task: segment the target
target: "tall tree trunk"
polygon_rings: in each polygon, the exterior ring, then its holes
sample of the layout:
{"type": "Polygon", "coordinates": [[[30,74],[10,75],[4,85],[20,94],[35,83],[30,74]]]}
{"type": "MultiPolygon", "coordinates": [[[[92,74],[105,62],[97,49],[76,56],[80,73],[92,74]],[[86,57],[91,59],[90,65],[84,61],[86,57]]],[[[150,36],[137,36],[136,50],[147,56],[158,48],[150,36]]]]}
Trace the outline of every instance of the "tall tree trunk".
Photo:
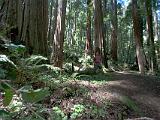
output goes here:
{"type": "Polygon", "coordinates": [[[150,67],[152,72],[156,72],[158,68],[157,65],[157,63],[155,51],[154,39],[153,28],[153,22],[152,7],[152,1],[150,0],[145,0],[146,9],[147,15],[147,27],[149,36],[148,36],[150,51],[151,49],[151,54],[149,54],[149,57],[151,57],[151,66],[150,67]]]}
{"type": "Polygon", "coordinates": [[[54,47],[53,45],[54,51],[54,59],[53,57],[54,61],[53,62],[55,67],[59,67],[62,68],[63,62],[63,48],[64,38],[65,26],[65,22],[66,10],[67,0],[59,0],[58,3],[58,9],[57,20],[57,24],[54,36],[54,47]]]}
{"type": "Polygon", "coordinates": [[[154,38],[156,42],[157,40],[158,42],[159,38],[158,25],[158,16],[156,10],[153,11],[154,15],[153,14],[154,18],[154,24],[155,22],[154,26],[155,36],[154,38]]]}
{"type": "Polygon", "coordinates": [[[53,40],[52,35],[52,23],[53,19],[52,21],[53,11],[53,6],[54,8],[53,4],[53,0],[51,0],[49,4],[49,20],[48,33],[48,38],[49,44],[47,45],[51,46],[52,45],[51,41],[53,40]]]}
{"type": "Polygon", "coordinates": [[[144,55],[143,51],[142,42],[141,42],[143,38],[142,37],[141,32],[142,34],[141,30],[142,30],[140,27],[141,22],[140,21],[140,13],[139,15],[137,8],[138,10],[137,1],[138,0],[132,0],[132,10],[133,24],[134,34],[136,46],[136,52],[138,63],[139,69],[142,75],[143,74],[145,73],[145,66],[144,68],[145,64],[144,55]]]}
{"type": "Polygon", "coordinates": [[[104,38],[102,37],[104,37],[103,34],[103,20],[102,9],[102,5],[101,0],[94,0],[94,15],[95,13],[94,18],[94,24],[95,38],[95,48],[98,48],[96,47],[100,48],[101,52],[102,50],[102,43],[104,38]]]}
{"type": "Polygon", "coordinates": [[[20,37],[19,38],[26,43],[27,48],[28,46],[29,51],[33,51],[31,52],[35,54],[40,54],[46,56],[47,56],[48,52],[47,41],[48,21],[48,0],[24,0],[24,7],[23,5],[22,13],[18,13],[19,17],[23,17],[18,19],[19,21],[18,23],[23,25],[19,25],[20,35],[20,37]]]}
{"type": "Polygon", "coordinates": [[[16,41],[18,35],[17,20],[18,10],[17,12],[18,4],[18,0],[3,0],[1,5],[0,8],[0,31],[3,31],[3,34],[5,30],[7,33],[7,37],[12,39],[10,40],[14,42],[15,42],[15,39],[16,41]]]}
{"type": "MultiPolygon", "coordinates": [[[[51,39],[54,39],[54,36],[57,24],[57,19],[58,7],[58,0],[55,1],[54,12],[54,20],[53,24],[54,22],[53,27],[53,38],[51,39]]],[[[53,41],[52,40],[52,42],[53,42],[53,41]]]]}
{"type": "MultiPolygon", "coordinates": [[[[153,13],[154,13],[154,20],[155,26],[154,24],[155,37],[154,37],[156,42],[158,43],[158,46],[160,46],[160,35],[159,28],[158,19],[158,15],[156,11],[155,9],[153,13]]],[[[159,60],[160,58],[160,47],[157,47],[158,55],[157,56],[159,60]]]]}
{"type": "Polygon", "coordinates": [[[4,30],[6,26],[5,27],[6,22],[7,10],[8,6],[7,8],[8,4],[8,1],[7,0],[3,0],[1,5],[0,8],[0,31],[4,30]]]}
{"type": "Polygon", "coordinates": [[[53,11],[54,18],[52,22],[53,24],[53,28],[51,33],[52,35],[50,39],[50,45],[52,45],[52,50],[50,58],[50,63],[52,64],[53,63],[54,55],[54,45],[55,47],[54,42],[54,36],[57,24],[57,15],[58,11],[57,13],[58,9],[58,0],[56,0],[54,4],[54,13],[53,11]]]}
{"type": "Polygon", "coordinates": [[[16,2],[19,0],[9,0],[8,3],[8,9],[7,13],[8,11],[7,16],[7,24],[11,27],[18,25],[17,24],[17,7],[18,3],[16,2]]]}
{"type": "Polygon", "coordinates": [[[111,47],[111,56],[113,61],[116,62],[118,58],[117,57],[117,31],[118,27],[117,22],[118,24],[117,15],[117,0],[111,0],[111,2],[112,9],[111,9],[112,11],[111,15],[112,13],[111,17],[112,16],[111,24],[112,22],[112,33],[111,38],[112,42],[111,47]]]}
{"type": "MultiPolygon", "coordinates": [[[[28,29],[27,31],[29,24],[29,16],[30,18],[29,14],[30,4],[29,0],[24,0],[24,3],[21,4],[23,4],[23,8],[19,12],[23,11],[23,13],[20,13],[23,15],[17,17],[23,17],[18,19],[20,20],[21,19],[22,20],[21,23],[18,24],[22,24],[21,27],[21,28],[19,28],[20,33],[19,36],[20,40],[26,44],[27,48],[32,47],[32,48],[34,47],[30,45],[28,32],[30,31],[28,29]]],[[[35,28],[37,24],[33,24],[34,26],[35,28]]],[[[31,34],[32,33],[32,29],[30,29],[31,34]]],[[[34,17],[34,15],[32,19],[36,18],[34,17]]],[[[20,27],[20,25],[18,26],[20,27]]],[[[34,35],[36,35],[35,33],[34,35]]]]}
{"type": "Polygon", "coordinates": [[[86,42],[85,45],[86,43],[85,50],[85,56],[89,55],[92,56],[92,49],[91,36],[91,0],[87,0],[87,19],[86,32],[87,37],[86,38],[86,42]]]}
{"type": "MultiPolygon", "coordinates": [[[[105,38],[106,38],[106,31],[108,32],[108,27],[107,27],[107,23],[105,23],[103,22],[103,37],[104,37],[104,39],[103,39],[103,63],[104,63],[104,65],[105,67],[108,68],[108,58],[107,58],[107,55],[108,55],[107,43],[105,38]]],[[[107,14],[107,1],[106,0],[103,0],[103,16],[105,16],[107,14]]],[[[108,41],[108,38],[107,38],[107,41],[108,41]]],[[[108,37],[108,36],[107,36],[108,37]]]]}
{"type": "Polygon", "coordinates": [[[25,9],[25,4],[22,3],[25,3],[24,0],[18,0],[18,5],[17,10],[18,8],[18,13],[17,18],[18,16],[17,21],[18,27],[17,25],[18,29],[18,39],[21,40],[22,36],[23,27],[24,23],[24,17],[25,13],[24,15],[25,9]]]}

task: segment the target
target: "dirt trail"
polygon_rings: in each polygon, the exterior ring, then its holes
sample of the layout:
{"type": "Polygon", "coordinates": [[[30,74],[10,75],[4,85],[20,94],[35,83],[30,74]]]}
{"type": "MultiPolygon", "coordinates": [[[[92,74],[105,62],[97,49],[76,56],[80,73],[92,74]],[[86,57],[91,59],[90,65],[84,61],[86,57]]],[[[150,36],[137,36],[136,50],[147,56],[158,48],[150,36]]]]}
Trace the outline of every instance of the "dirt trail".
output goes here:
{"type": "Polygon", "coordinates": [[[101,86],[100,85],[97,92],[101,92],[106,93],[104,92],[110,93],[110,99],[115,99],[119,100],[122,96],[127,96],[136,102],[136,103],[140,108],[142,112],[143,112],[145,117],[150,117],[155,119],[156,120],[160,120],[160,80],[158,80],[159,78],[149,76],[145,76],[137,75],[126,73],[112,73],[113,81],[110,81],[106,84],[101,86]]]}
{"type": "MultiPolygon", "coordinates": [[[[102,108],[103,112],[102,111],[98,113],[94,117],[101,116],[102,112],[103,113],[102,117],[98,117],[98,120],[118,120],[132,118],[130,119],[144,117],[152,118],[155,120],[160,120],[160,81],[158,77],[148,76],[142,76],[138,74],[130,73],[117,73],[113,72],[115,73],[111,73],[103,74],[105,73],[100,73],[97,75],[90,77],[86,80],[83,78],[79,80],[74,81],[74,80],[70,81],[65,85],[74,90],[85,90],[86,88],[87,94],[86,96],[85,91],[78,95],[79,97],[76,96],[72,97],[68,97],[67,99],[61,100],[60,98],[62,104],[61,107],[65,110],[69,110],[73,104],[82,103],[92,105],[92,104],[96,105],[100,108],[102,108]],[[124,103],[125,100],[129,100],[131,101],[127,101],[124,103]],[[122,115],[121,119],[118,118],[122,115]],[[94,79],[98,77],[100,78],[96,79],[94,79]],[[127,104],[129,103],[131,107],[127,104]],[[134,104],[131,103],[132,101],[134,104]],[[132,109],[130,108],[133,107],[132,109]]],[[[91,114],[87,115],[80,118],[80,120],[87,120],[92,119],[92,120],[97,120],[97,118],[94,119],[91,114]]],[[[54,93],[54,94],[55,101],[54,99],[55,102],[56,100],[55,96],[63,96],[63,90],[61,95],[60,94],[61,89],[54,93]]],[[[148,120],[146,119],[140,119],[143,120],[148,120]]]]}

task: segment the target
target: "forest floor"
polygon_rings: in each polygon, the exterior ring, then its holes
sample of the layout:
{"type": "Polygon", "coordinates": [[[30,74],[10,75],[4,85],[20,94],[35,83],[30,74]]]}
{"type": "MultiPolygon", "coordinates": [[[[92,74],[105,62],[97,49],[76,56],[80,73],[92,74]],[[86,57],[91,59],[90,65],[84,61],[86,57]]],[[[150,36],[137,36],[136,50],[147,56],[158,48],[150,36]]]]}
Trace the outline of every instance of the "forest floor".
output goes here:
{"type": "Polygon", "coordinates": [[[106,86],[103,90],[111,91],[109,92],[112,93],[113,97],[114,98],[118,98],[116,99],[121,100],[121,97],[126,96],[127,96],[133,100],[134,100],[137,105],[138,106],[140,111],[143,115],[142,116],[150,117],[156,119],[156,120],[160,120],[160,78],[159,81],[157,77],[145,76],[138,75],[131,73],[133,74],[125,73],[113,73],[112,75],[114,81],[110,81],[106,86]],[[118,97],[114,96],[114,94],[118,94],[118,97]]]}
{"type": "MultiPolygon", "coordinates": [[[[91,79],[86,79],[82,78],[79,80],[71,80],[69,84],[67,86],[71,85],[70,86],[71,91],[75,90],[78,95],[77,96],[73,95],[69,95],[68,99],[66,93],[65,99],[59,98],[60,99],[61,99],[60,105],[64,112],[68,114],[70,109],[74,104],[79,103],[84,104],[90,106],[94,105],[97,107],[97,111],[92,109],[92,110],[88,108],[88,113],[87,110],[83,114],[78,120],[118,120],[138,118],[143,117],[148,117],[143,120],[150,118],[154,119],[155,120],[160,120],[160,78],[152,76],[143,76],[136,73],[129,73],[125,72],[121,73],[111,72],[112,73],[103,74],[105,73],[100,73],[97,75],[92,75],[91,79]],[[77,91],[81,89],[83,91],[77,91]],[[96,115],[93,115],[94,111],[96,115]],[[94,77],[95,80],[93,80],[94,77]],[[86,93],[87,90],[87,95],[86,93]]],[[[60,89],[54,92],[54,100],[52,100],[52,102],[57,101],[57,98],[55,98],[56,92],[58,97],[65,93],[60,93],[60,89]]]]}

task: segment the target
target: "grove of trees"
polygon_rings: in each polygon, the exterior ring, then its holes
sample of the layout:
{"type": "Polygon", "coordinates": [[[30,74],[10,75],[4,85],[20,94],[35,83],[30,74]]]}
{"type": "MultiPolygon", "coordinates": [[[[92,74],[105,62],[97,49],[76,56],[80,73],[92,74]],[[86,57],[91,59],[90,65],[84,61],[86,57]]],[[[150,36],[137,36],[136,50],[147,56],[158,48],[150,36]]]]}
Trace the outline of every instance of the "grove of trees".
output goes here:
{"type": "Polygon", "coordinates": [[[137,117],[148,116],[156,119],[160,119],[159,112],[159,94],[160,82],[158,81],[160,74],[160,0],[0,0],[0,119],[8,120],[12,119],[17,120],[21,119],[56,120],[60,120],[93,119],[98,120],[109,119],[122,120],[137,116],[137,117]],[[143,113],[141,114],[140,110],[136,105],[140,105],[143,113]]]}
{"type": "Polygon", "coordinates": [[[159,15],[158,11],[159,7],[159,1],[153,0],[149,1],[147,0],[141,1],[133,0],[125,4],[128,1],[106,0],[81,0],[83,1],[77,0],[70,1],[64,0],[44,0],[17,0],[13,1],[7,0],[2,0],[0,3],[0,30],[3,36],[5,36],[14,42],[23,44],[27,47],[28,51],[32,54],[40,54],[49,58],[51,63],[55,66],[62,68],[65,61],[65,53],[69,54],[73,54],[78,57],[85,55],[83,54],[93,57],[95,47],[100,47],[104,65],[108,67],[108,59],[112,64],[125,66],[126,65],[129,67],[138,66],[140,72],[143,74],[148,71],[153,73],[157,73],[159,68],[159,57],[160,52],[159,45],[160,41],[159,36],[159,15]]]}

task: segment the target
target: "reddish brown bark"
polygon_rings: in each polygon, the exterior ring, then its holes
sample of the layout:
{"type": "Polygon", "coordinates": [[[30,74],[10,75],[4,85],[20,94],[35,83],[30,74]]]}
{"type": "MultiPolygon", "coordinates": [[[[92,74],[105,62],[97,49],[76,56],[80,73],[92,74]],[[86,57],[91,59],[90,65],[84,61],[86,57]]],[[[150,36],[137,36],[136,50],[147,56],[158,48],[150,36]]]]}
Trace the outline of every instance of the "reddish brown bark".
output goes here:
{"type": "Polygon", "coordinates": [[[101,52],[102,50],[102,43],[104,38],[103,37],[103,18],[102,9],[102,5],[101,0],[94,0],[94,15],[95,13],[94,17],[95,15],[94,20],[94,25],[95,31],[94,29],[95,33],[95,48],[98,48],[96,47],[100,48],[101,52]]]}
{"type": "Polygon", "coordinates": [[[53,63],[55,67],[59,67],[62,68],[63,64],[63,46],[64,40],[65,24],[65,19],[67,0],[59,0],[58,3],[58,8],[57,21],[56,28],[54,36],[54,44],[53,49],[54,49],[53,53],[54,51],[53,63]]]}
{"type": "Polygon", "coordinates": [[[133,22],[134,34],[136,46],[136,53],[138,61],[139,71],[140,69],[141,74],[144,74],[145,72],[144,66],[145,66],[144,54],[143,51],[142,42],[141,42],[143,38],[142,37],[141,32],[142,34],[141,30],[142,30],[140,27],[140,22],[141,24],[140,19],[140,14],[138,13],[137,6],[138,8],[137,4],[137,0],[132,0],[132,12],[133,22]]]}
{"type": "Polygon", "coordinates": [[[158,68],[157,65],[157,63],[155,51],[154,39],[153,28],[153,22],[152,7],[152,0],[148,1],[149,0],[145,0],[146,9],[147,15],[147,24],[148,36],[149,34],[148,39],[148,44],[151,51],[149,57],[151,60],[150,68],[152,72],[156,72],[158,68]]]}
{"type": "Polygon", "coordinates": [[[118,23],[117,16],[117,0],[111,0],[112,10],[112,14],[111,12],[112,16],[111,14],[112,18],[111,22],[112,24],[112,30],[111,41],[112,39],[111,44],[111,56],[113,61],[116,62],[118,58],[117,57],[117,27],[118,29],[117,21],[118,23]]]}
{"type": "Polygon", "coordinates": [[[87,19],[86,32],[86,36],[87,34],[86,39],[85,53],[85,56],[90,55],[91,57],[92,53],[92,49],[91,36],[91,9],[90,11],[91,7],[91,0],[87,0],[87,8],[88,6],[87,11],[87,19]]]}

